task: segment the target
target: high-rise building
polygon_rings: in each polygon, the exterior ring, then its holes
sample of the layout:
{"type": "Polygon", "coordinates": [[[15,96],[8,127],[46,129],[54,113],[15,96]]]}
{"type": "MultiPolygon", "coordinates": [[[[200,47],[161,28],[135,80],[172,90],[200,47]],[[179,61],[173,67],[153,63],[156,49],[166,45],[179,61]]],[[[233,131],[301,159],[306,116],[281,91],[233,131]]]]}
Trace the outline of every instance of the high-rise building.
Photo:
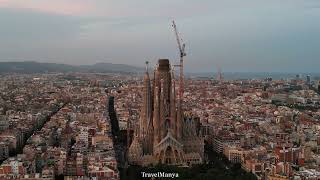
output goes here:
{"type": "Polygon", "coordinates": [[[217,81],[222,82],[223,78],[222,73],[222,71],[220,67],[218,68],[217,77],[217,81]]]}
{"type": "Polygon", "coordinates": [[[157,164],[159,163],[176,165],[202,163],[203,159],[203,139],[198,136],[197,129],[197,120],[191,116],[185,116],[182,110],[182,101],[177,98],[174,74],[168,59],[160,59],[154,73],[154,77],[151,88],[151,83],[148,70],[148,62],[144,78],[143,103],[140,115],[140,119],[139,126],[136,130],[135,136],[128,152],[129,163],[141,165],[157,164]]]}
{"type": "Polygon", "coordinates": [[[307,75],[306,79],[306,83],[307,85],[311,85],[311,79],[310,75],[307,75]]]}
{"type": "Polygon", "coordinates": [[[314,84],[313,85],[316,90],[319,90],[320,82],[319,80],[314,81],[314,84]]]}

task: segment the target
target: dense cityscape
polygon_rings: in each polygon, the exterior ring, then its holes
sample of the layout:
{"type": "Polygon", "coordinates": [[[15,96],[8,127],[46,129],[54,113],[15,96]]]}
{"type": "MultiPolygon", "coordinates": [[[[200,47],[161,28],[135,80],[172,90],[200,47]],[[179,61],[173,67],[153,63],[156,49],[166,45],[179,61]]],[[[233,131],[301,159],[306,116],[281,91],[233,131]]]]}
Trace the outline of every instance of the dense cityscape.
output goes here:
{"type": "MultiPolygon", "coordinates": [[[[0,152],[1,156],[0,177],[5,178],[34,179],[52,179],[60,176],[71,177],[97,177],[111,179],[120,179],[120,173],[118,168],[124,159],[117,156],[113,130],[109,112],[110,98],[114,97],[114,110],[116,114],[119,131],[131,130],[139,124],[140,110],[143,104],[143,79],[140,75],[112,74],[91,74],[71,73],[69,74],[10,74],[2,75],[0,80],[1,88],[0,152]]],[[[223,80],[222,76],[217,74],[217,78],[199,79],[186,79],[183,103],[183,110],[185,115],[196,117],[200,122],[195,131],[213,151],[224,156],[232,164],[240,164],[243,170],[253,174],[260,179],[316,179],[320,177],[320,136],[319,132],[320,122],[320,109],[319,80],[312,80],[310,76],[303,77],[298,75],[288,80],[274,80],[270,78],[258,80],[223,80]]],[[[210,158],[206,153],[200,163],[208,163],[210,158]]],[[[133,138],[132,132],[128,141],[133,138]]],[[[189,167],[193,164],[183,164],[189,167]]]]}
{"type": "Polygon", "coordinates": [[[138,2],[128,0],[116,1],[83,0],[79,1],[50,0],[0,0],[0,180],[142,180],[146,179],[217,180],[320,180],[320,77],[319,24],[315,23],[320,17],[320,1],[253,1],[249,0],[235,1],[154,1],[142,0],[138,2]],[[179,27],[174,20],[179,20],[179,27]]]}

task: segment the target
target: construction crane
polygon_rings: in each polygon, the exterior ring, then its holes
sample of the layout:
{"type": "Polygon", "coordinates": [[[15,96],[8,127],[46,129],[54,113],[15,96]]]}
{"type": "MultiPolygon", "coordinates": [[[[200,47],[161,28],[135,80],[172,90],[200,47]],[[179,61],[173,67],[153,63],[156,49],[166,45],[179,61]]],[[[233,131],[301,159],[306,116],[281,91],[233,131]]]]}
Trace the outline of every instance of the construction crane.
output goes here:
{"type": "Polygon", "coordinates": [[[182,41],[182,40],[179,36],[179,34],[176,26],[175,21],[172,21],[172,25],[174,29],[175,34],[177,42],[180,55],[180,64],[178,65],[174,65],[180,67],[179,85],[179,98],[181,102],[182,102],[184,90],[184,80],[183,63],[183,59],[186,55],[185,49],[185,45],[182,41]]]}

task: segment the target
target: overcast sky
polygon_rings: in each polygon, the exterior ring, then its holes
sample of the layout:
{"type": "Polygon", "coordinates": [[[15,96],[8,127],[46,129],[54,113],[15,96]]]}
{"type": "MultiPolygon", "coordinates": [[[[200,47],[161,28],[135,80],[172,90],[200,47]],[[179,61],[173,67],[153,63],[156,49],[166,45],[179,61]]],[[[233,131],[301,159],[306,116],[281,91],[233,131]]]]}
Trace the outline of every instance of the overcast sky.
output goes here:
{"type": "Polygon", "coordinates": [[[219,65],[223,71],[250,72],[319,72],[320,66],[320,0],[173,0],[15,0],[0,0],[0,61],[17,61],[28,60],[72,64],[92,64],[98,62],[120,63],[141,66],[148,60],[154,64],[160,58],[168,58],[173,61],[178,59],[178,52],[174,34],[171,25],[171,20],[175,19],[182,37],[187,45],[187,56],[185,60],[186,70],[196,72],[201,72],[215,71],[219,65]]]}

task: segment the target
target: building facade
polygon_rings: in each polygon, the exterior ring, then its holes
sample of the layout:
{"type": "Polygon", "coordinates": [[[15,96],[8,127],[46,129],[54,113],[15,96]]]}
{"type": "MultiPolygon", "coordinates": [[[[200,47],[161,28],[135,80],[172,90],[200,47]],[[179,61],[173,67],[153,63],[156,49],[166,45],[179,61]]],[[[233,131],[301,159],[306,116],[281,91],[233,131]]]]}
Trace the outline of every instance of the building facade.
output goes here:
{"type": "MultiPolygon", "coordinates": [[[[139,125],[135,129],[135,135],[128,152],[128,159],[131,164],[145,165],[163,163],[161,164],[184,165],[200,163],[203,161],[203,149],[204,143],[198,132],[196,118],[183,114],[183,105],[182,94],[176,93],[176,87],[174,73],[168,59],[160,59],[154,73],[153,81],[150,80],[148,69],[148,64],[144,76],[143,103],[140,115],[140,120],[139,125]]],[[[178,92],[184,92],[180,88],[178,92]]]]}

